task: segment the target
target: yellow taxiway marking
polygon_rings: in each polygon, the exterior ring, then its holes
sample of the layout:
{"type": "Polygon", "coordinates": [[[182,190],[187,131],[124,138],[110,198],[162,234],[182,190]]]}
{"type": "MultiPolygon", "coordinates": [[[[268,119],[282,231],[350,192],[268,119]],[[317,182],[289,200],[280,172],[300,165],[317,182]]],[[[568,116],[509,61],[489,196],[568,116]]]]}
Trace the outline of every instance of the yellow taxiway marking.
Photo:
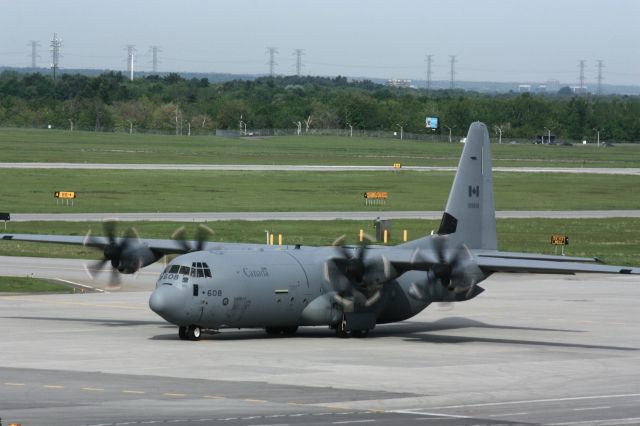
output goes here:
{"type": "Polygon", "coordinates": [[[104,391],[105,390],[101,388],[97,388],[85,387],[86,388],[82,388],[82,390],[89,391],[96,391],[96,392],[100,391],[104,391]]]}
{"type": "Polygon", "coordinates": [[[369,409],[366,411],[373,413],[381,414],[386,412],[385,410],[381,409],[369,409]]]}
{"type": "Polygon", "coordinates": [[[306,404],[293,402],[288,402],[288,405],[299,406],[306,406],[306,404]]]}
{"type": "Polygon", "coordinates": [[[337,410],[342,411],[347,410],[347,408],[338,406],[326,406],[326,408],[333,410],[337,410]]]}
{"type": "Polygon", "coordinates": [[[8,386],[25,386],[25,384],[23,383],[18,383],[8,382],[3,383],[8,386]]]}
{"type": "Polygon", "coordinates": [[[204,395],[201,397],[208,399],[226,399],[226,397],[216,396],[208,395],[204,395]]]}
{"type": "Polygon", "coordinates": [[[163,395],[167,396],[178,397],[184,397],[187,395],[183,393],[164,393],[163,395]]]}
{"type": "Polygon", "coordinates": [[[61,385],[60,385],[43,385],[43,388],[56,389],[61,389],[65,387],[61,385]]]}
{"type": "Polygon", "coordinates": [[[147,392],[142,391],[128,390],[123,390],[122,393],[133,394],[144,394],[147,392]]]}
{"type": "Polygon", "coordinates": [[[257,403],[261,404],[263,403],[267,403],[267,401],[266,400],[250,399],[245,399],[246,402],[257,403]]]}

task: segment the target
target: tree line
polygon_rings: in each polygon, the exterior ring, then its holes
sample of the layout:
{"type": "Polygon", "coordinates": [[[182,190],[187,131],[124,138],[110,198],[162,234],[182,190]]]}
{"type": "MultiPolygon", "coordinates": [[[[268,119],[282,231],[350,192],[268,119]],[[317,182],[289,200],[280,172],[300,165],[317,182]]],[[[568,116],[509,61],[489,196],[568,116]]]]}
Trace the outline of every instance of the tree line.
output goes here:
{"type": "Polygon", "coordinates": [[[174,73],[163,76],[152,75],[130,81],[121,72],[108,72],[95,76],[64,74],[56,80],[41,74],[22,74],[12,71],[0,73],[0,126],[45,127],[102,131],[143,132],[153,131],[200,134],[210,133],[216,129],[239,129],[241,120],[248,129],[281,128],[295,128],[301,124],[306,129],[346,128],[395,131],[402,127],[405,132],[430,133],[424,126],[426,116],[438,116],[442,124],[452,128],[454,134],[463,134],[471,122],[478,120],[485,122],[493,129],[499,126],[505,138],[532,139],[550,129],[557,137],[572,140],[592,139],[597,128],[601,138],[614,141],[640,141],[640,98],[627,96],[575,96],[566,88],[555,94],[482,94],[457,90],[439,90],[428,93],[424,90],[389,87],[369,81],[350,81],[344,77],[265,77],[252,80],[238,80],[212,84],[205,78],[186,79],[174,73]]]}

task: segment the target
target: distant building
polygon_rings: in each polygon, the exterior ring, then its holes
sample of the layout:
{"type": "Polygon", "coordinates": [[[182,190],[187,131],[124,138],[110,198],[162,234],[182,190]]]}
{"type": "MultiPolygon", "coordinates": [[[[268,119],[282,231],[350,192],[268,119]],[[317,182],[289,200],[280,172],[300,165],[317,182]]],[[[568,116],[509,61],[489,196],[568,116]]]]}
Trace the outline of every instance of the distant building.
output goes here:
{"type": "Polygon", "coordinates": [[[387,86],[401,88],[408,88],[412,87],[412,80],[408,79],[388,79],[386,83],[387,86]]]}
{"type": "Polygon", "coordinates": [[[553,80],[548,80],[546,83],[547,90],[550,92],[557,92],[561,87],[559,80],[551,79],[553,80]]]}
{"type": "Polygon", "coordinates": [[[522,84],[518,86],[518,91],[521,93],[530,93],[531,91],[531,85],[527,84],[522,84]]]}
{"type": "Polygon", "coordinates": [[[546,93],[547,91],[547,86],[543,84],[537,86],[536,91],[538,93],[546,93]]]}
{"type": "Polygon", "coordinates": [[[572,86],[571,88],[573,92],[577,95],[585,95],[589,93],[588,90],[588,89],[585,85],[585,87],[576,86],[572,86]]]}

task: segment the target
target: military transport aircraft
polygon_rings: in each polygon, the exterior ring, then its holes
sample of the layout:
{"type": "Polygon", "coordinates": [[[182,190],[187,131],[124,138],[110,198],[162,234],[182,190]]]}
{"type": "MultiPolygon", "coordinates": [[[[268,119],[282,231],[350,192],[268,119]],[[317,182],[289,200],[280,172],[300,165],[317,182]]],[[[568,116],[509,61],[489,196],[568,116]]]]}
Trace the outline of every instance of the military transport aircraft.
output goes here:
{"type": "Polygon", "coordinates": [[[204,227],[194,241],[187,241],[182,230],[171,240],[141,239],[131,231],[122,238],[116,237],[113,224],[106,224],[106,237],[71,237],[17,234],[3,234],[1,239],[84,245],[102,248],[105,258],[91,269],[98,270],[107,262],[111,262],[115,281],[118,273],[133,273],[169,254],[178,254],[163,271],[149,300],[149,307],[167,321],[178,326],[180,339],[198,340],[203,330],[226,328],[265,328],[268,334],[294,334],[299,326],[329,326],[341,337],[364,336],[378,324],[407,320],[434,302],[458,302],[472,299],[484,291],[478,284],[492,274],[499,272],[550,273],[599,273],[640,274],[640,269],[602,264],[595,258],[569,257],[498,251],[489,135],[485,124],[478,122],[471,124],[438,233],[393,247],[374,245],[346,246],[340,238],[330,247],[285,247],[251,244],[225,244],[206,242],[204,227]]]}

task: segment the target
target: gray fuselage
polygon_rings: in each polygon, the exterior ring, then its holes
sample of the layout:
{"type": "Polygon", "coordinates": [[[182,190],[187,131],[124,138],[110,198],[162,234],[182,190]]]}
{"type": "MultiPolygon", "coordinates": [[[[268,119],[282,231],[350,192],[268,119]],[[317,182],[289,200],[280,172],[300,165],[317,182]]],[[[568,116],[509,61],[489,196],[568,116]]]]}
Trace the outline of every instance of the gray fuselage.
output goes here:
{"type": "MultiPolygon", "coordinates": [[[[306,325],[325,325],[334,326],[342,320],[343,308],[334,302],[335,291],[323,275],[324,262],[333,254],[333,247],[290,247],[274,248],[266,245],[264,249],[212,251],[202,251],[185,254],[174,259],[160,276],[149,302],[151,309],[168,321],[179,326],[197,325],[210,329],[227,328],[292,327],[306,325]]],[[[441,285],[433,286],[434,292],[429,299],[422,301],[409,297],[409,287],[413,283],[427,280],[427,273],[418,271],[409,271],[383,286],[376,301],[368,306],[354,305],[353,312],[375,315],[375,323],[402,321],[415,315],[434,301],[443,300],[441,285]]]]}

